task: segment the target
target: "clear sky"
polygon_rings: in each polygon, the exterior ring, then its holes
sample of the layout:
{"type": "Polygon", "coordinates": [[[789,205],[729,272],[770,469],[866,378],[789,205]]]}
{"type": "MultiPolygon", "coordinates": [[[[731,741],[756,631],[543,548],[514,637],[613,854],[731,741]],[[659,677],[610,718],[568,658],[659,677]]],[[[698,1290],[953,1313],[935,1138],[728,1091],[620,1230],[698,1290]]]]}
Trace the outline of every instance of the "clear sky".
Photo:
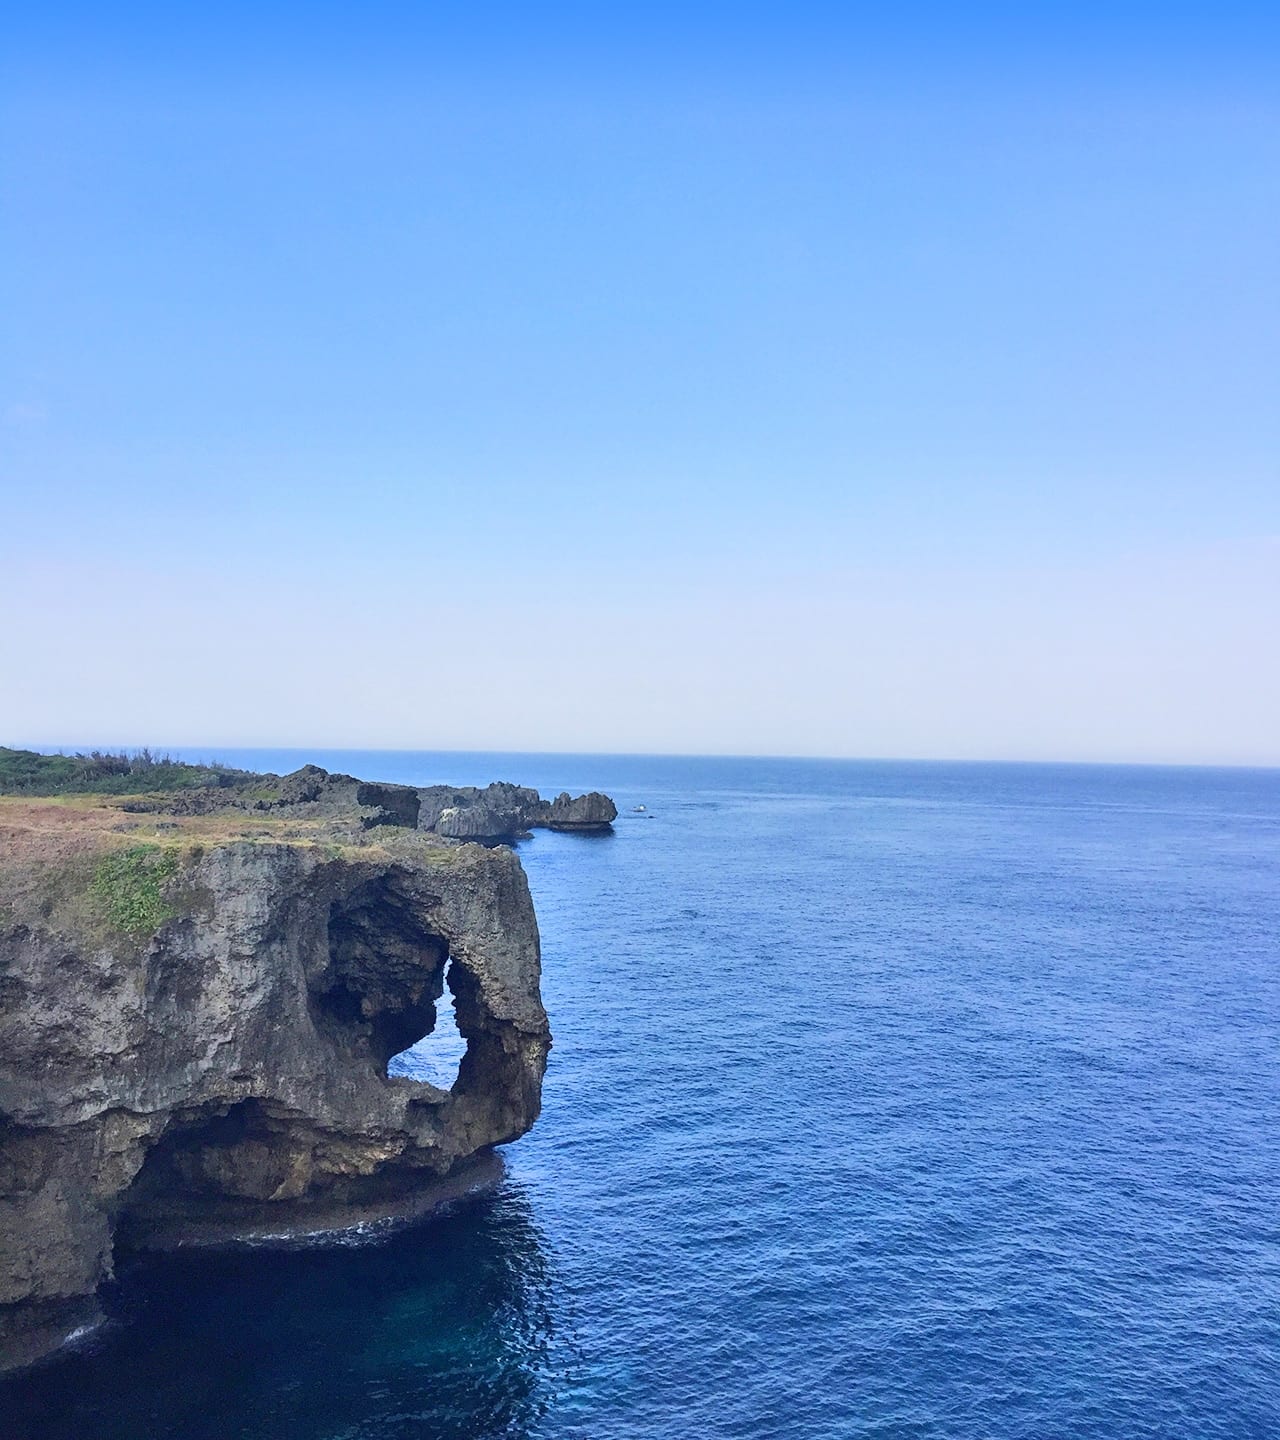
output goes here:
{"type": "Polygon", "coordinates": [[[1,48],[0,743],[268,744],[1280,763],[1280,7],[1231,4],[772,4],[57,5],[10,11],[1,48]]]}

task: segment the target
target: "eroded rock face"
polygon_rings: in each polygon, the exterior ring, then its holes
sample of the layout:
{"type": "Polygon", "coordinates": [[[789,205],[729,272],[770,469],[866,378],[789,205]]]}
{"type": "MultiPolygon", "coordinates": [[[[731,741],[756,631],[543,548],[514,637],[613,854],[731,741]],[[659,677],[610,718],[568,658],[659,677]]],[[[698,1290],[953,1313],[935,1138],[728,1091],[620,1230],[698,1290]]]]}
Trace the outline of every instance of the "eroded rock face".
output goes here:
{"type": "Polygon", "coordinates": [[[436,785],[421,787],[365,782],[309,764],[286,776],[237,774],[223,786],[198,788],[160,796],[141,796],[121,801],[122,808],[131,813],[197,815],[221,814],[233,810],[279,816],[310,812],[337,818],[357,813],[362,828],[409,827],[451,838],[494,843],[524,838],[534,829],[597,831],[608,829],[618,814],[612,800],[598,791],[575,797],[564,791],[553,801],[544,800],[536,789],[498,781],[485,787],[436,785]]]}
{"type": "Polygon", "coordinates": [[[448,837],[493,841],[518,837],[536,827],[545,825],[549,807],[536,790],[503,782],[496,782],[484,788],[435,786],[422,791],[419,824],[422,828],[448,837]]]}
{"type": "Polygon", "coordinates": [[[593,792],[574,798],[567,792],[562,792],[548,807],[547,824],[550,829],[564,831],[600,831],[609,829],[617,816],[616,806],[608,796],[600,792],[593,792]]]}
{"type": "MultiPolygon", "coordinates": [[[[99,1314],[98,1287],[112,1274],[114,1245],[173,1245],[216,1236],[330,1227],[358,1215],[393,1211],[479,1154],[526,1131],[536,1118],[550,1035],[540,996],[539,935],[524,873],[513,853],[378,828],[367,842],[340,844],[262,837],[186,848],[166,891],[176,912],[150,932],[100,940],[30,912],[0,911],[0,1367],[34,1359],[99,1314]],[[432,1029],[447,970],[466,1055],[452,1091],[385,1074],[388,1059],[432,1029]]],[[[417,804],[395,787],[367,787],[359,804],[393,816],[388,826],[414,824],[417,804]]],[[[298,804],[317,801],[328,778],[297,776],[298,804]]]]}
{"type": "Polygon", "coordinates": [[[618,816],[615,804],[608,796],[596,791],[575,797],[564,791],[552,801],[543,800],[536,790],[500,782],[482,789],[435,787],[420,792],[419,826],[438,834],[458,838],[492,840],[515,837],[538,827],[564,831],[601,831],[609,829],[618,816]]]}

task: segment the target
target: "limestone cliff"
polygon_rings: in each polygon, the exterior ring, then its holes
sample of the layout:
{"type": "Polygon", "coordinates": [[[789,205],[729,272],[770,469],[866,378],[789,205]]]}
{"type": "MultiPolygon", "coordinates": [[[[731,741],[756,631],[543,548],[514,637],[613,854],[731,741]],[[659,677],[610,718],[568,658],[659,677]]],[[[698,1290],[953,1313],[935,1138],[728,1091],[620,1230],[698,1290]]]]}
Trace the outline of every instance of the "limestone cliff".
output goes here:
{"type": "Polygon", "coordinates": [[[437,785],[422,787],[366,782],[309,765],[289,775],[246,776],[238,772],[224,773],[220,786],[202,786],[160,796],[141,796],[121,801],[124,808],[133,812],[189,815],[246,811],[268,814],[293,814],[299,805],[311,807],[313,813],[330,816],[359,809],[363,827],[406,826],[449,838],[495,843],[523,838],[536,828],[583,833],[607,832],[618,815],[613,799],[597,791],[575,797],[563,791],[553,800],[544,800],[536,789],[498,781],[485,787],[437,785]]]}
{"type": "Polygon", "coordinates": [[[258,800],[242,785],[232,810],[192,794],[156,800],[4,800],[0,810],[0,1367],[35,1358],[96,1317],[116,1246],[172,1245],[209,1237],[322,1228],[404,1208],[488,1148],[521,1135],[536,1119],[550,1035],[541,999],[538,930],[522,866],[511,850],[452,843],[418,828],[419,796],[401,787],[334,784],[323,771],[271,780],[258,800]],[[467,1053],[450,1091],[386,1073],[388,1059],[432,1030],[447,980],[467,1053]]]}
{"type": "Polygon", "coordinates": [[[517,837],[536,828],[581,832],[607,832],[618,815],[612,799],[598,791],[575,797],[564,791],[552,801],[544,801],[536,790],[500,782],[483,788],[436,786],[420,791],[419,827],[447,836],[490,841],[517,837]]]}

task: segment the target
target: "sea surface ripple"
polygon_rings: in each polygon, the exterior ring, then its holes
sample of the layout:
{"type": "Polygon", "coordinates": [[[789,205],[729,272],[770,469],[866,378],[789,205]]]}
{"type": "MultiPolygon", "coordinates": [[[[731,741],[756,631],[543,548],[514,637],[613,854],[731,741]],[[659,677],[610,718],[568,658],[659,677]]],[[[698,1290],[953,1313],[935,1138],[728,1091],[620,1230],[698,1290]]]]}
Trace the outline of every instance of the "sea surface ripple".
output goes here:
{"type": "MultiPolygon", "coordinates": [[[[506,1152],[506,1179],[450,1216],[375,1244],[290,1253],[239,1252],[166,1262],[127,1277],[117,1301],[123,1321],[74,1353],[0,1388],[0,1427],[23,1440],[430,1440],[738,1437],[1010,1440],[1014,1437],[1273,1437],[1280,1434],[1280,773],[1079,767],[241,751],[222,759],[285,770],[307,759],[373,778],[607,789],[623,811],[612,838],[539,835],[521,848],[542,923],[545,997],[556,1035],[539,1126],[506,1152]]],[[[403,1063],[428,1066],[435,1036],[403,1063]]]]}

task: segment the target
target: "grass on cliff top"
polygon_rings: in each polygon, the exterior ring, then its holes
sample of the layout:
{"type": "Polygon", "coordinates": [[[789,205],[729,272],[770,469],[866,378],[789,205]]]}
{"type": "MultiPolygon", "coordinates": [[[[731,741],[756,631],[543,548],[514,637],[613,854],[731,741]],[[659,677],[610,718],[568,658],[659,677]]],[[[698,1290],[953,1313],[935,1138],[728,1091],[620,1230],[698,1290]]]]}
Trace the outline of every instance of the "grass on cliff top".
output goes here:
{"type": "Polygon", "coordinates": [[[344,853],[372,854],[380,857],[395,853],[429,851],[428,860],[454,856],[456,848],[427,833],[384,826],[365,831],[352,824],[321,815],[305,818],[234,808],[193,815],[167,813],[163,809],[131,811],[114,797],[73,794],[54,796],[0,796],[0,873],[10,859],[52,863],[69,856],[148,843],[197,846],[207,850],[237,842],[270,845],[319,846],[344,853]]]}
{"type": "Polygon", "coordinates": [[[46,796],[73,794],[122,795],[179,790],[196,787],[240,785],[253,778],[249,773],[217,765],[191,765],[144,749],[133,753],[92,751],[88,753],[46,755],[37,752],[0,747],[0,794],[46,796]]]}
{"type": "Polygon", "coordinates": [[[337,830],[325,819],[296,819],[235,810],[192,816],[129,813],[107,796],[0,796],[0,928],[21,923],[110,942],[112,936],[143,937],[184,909],[183,886],[170,884],[207,852],[229,844],[300,847],[320,851],[326,859],[408,860],[431,864],[453,864],[460,858],[460,850],[425,834],[379,827],[368,832],[337,830]]]}
{"type": "Polygon", "coordinates": [[[65,805],[57,801],[21,802],[0,799],[0,929],[21,925],[70,937],[79,942],[113,947],[122,939],[135,943],[145,941],[163,922],[190,910],[199,893],[183,881],[199,858],[202,847],[179,833],[139,837],[114,831],[106,822],[121,812],[65,805]],[[32,811],[44,812],[30,824],[32,811]]]}
{"type": "Polygon", "coordinates": [[[199,815],[171,815],[162,811],[135,813],[125,810],[115,798],[80,794],[42,797],[0,796],[0,875],[15,862],[31,866],[56,865],[72,857],[101,854],[146,844],[210,849],[236,842],[312,845],[328,838],[328,828],[322,820],[302,820],[235,809],[199,815]]]}
{"type": "Polygon", "coordinates": [[[196,849],[182,838],[144,840],[114,831],[108,822],[118,812],[66,805],[57,801],[31,802],[0,799],[0,927],[22,924],[104,945],[119,937],[140,939],[182,910],[189,897],[170,884],[195,857],[196,849]]]}
{"type": "Polygon", "coordinates": [[[150,844],[141,844],[104,856],[95,868],[89,891],[100,906],[107,922],[111,927],[129,934],[152,933],[162,922],[178,914],[178,908],[165,893],[166,884],[179,870],[179,856],[176,848],[150,844]]]}

